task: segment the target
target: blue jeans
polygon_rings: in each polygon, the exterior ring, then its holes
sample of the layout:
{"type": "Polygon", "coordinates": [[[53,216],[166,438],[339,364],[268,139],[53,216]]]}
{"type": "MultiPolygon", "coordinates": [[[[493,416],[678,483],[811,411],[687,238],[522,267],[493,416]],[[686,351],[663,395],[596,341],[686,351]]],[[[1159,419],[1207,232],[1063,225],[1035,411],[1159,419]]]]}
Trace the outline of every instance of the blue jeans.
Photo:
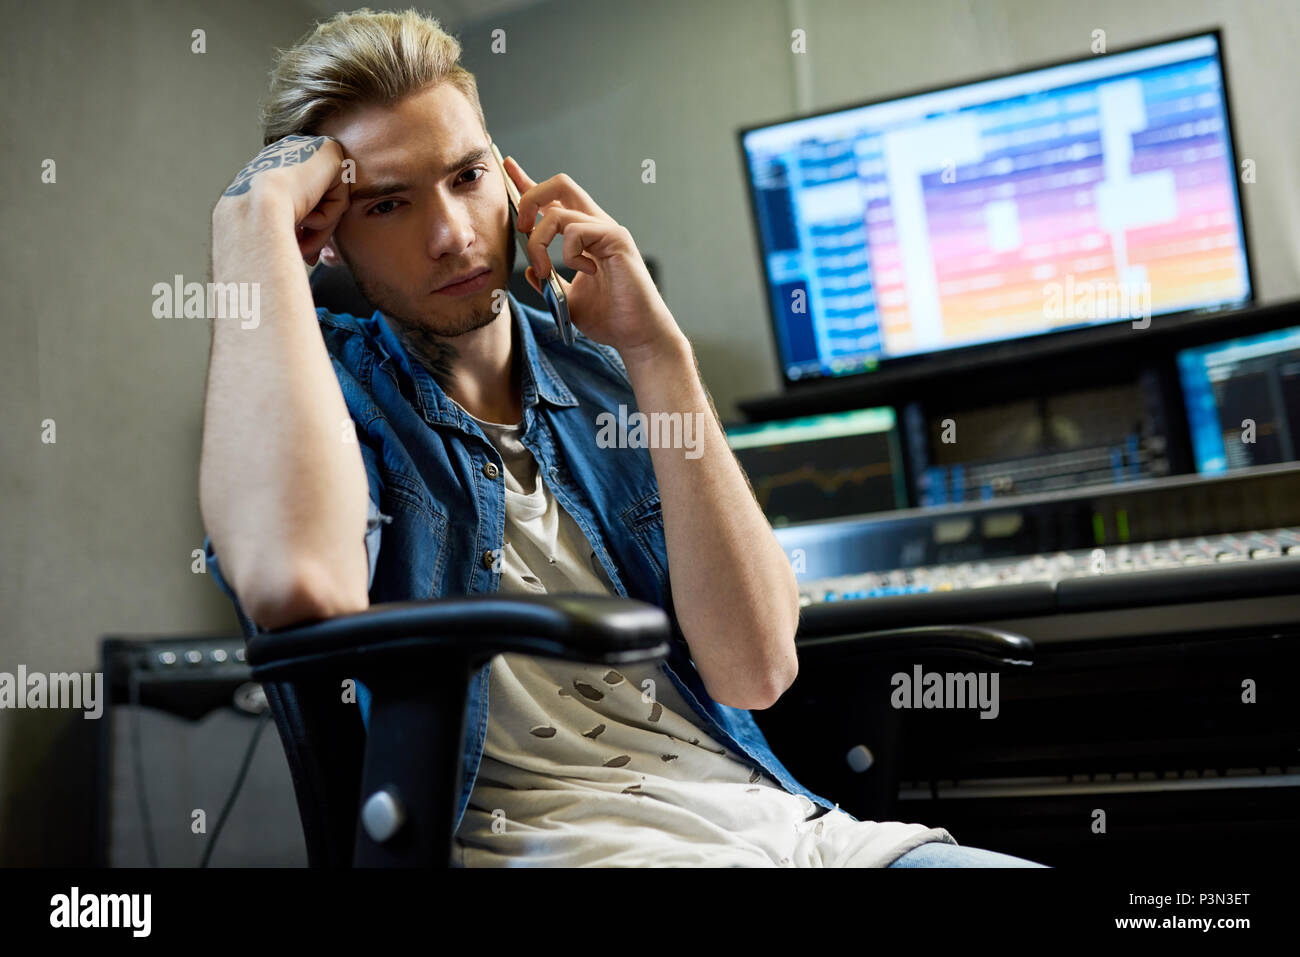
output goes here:
{"type": "Polygon", "coordinates": [[[1047,866],[1009,855],[978,848],[947,844],[942,842],[929,842],[920,845],[896,859],[889,867],[937,867],[1030,868],[1047,866]]]}

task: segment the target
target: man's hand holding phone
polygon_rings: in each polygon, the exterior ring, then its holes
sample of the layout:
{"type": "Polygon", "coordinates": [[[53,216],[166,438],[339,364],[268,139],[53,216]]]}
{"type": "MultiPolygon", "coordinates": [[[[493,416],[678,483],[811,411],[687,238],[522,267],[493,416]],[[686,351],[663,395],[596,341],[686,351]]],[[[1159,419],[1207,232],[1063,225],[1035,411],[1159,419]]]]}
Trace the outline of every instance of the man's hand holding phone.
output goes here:
{"type": "Polygon", "coordinates": [[[529,263],[525,276],[538,292],[552,269],[547,246],[558,234],[563,236],[563,261],[579,273],[568,284],[563,281],[571,319],[587,337],[617,349],[626,361],[652,357],[664,349],[678,350],[684,337],[654,284],[629,231],[607,215],[573,179],[563,172],[536,184],[511,157],[505,157],[504,168],[521,193],[516,227],[528,236],[527,248],[529,263]]]}

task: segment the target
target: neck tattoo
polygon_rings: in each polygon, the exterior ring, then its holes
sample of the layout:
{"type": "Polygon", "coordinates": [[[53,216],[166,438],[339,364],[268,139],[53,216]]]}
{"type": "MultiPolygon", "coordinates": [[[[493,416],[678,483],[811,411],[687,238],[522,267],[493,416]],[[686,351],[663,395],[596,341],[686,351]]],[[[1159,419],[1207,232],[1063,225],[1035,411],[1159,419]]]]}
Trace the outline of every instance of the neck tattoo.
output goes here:
{"type": "Polygon", "coordinates": [[[459,351],[448,342],[440,339],[427,329],[416,327],[403,327],[397,334],[410,355],[426,369],[443,390],[447,391],[453,375],[453,365],[459,358],[459,351]]]}

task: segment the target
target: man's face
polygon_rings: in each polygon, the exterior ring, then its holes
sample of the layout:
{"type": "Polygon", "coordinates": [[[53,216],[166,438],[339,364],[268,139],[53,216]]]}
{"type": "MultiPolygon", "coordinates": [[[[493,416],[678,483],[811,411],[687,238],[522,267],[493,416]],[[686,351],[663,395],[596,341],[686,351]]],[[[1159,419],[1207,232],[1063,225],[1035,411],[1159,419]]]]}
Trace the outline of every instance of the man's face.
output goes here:
{"type": "Polygon", "coordinates": [[[351,109],[321,125],[320,132],[338,139],[348,157],[356,161],[356,182],[351,187],[350,207],[340,220],[322,257],[328,265],[338,261],[330,254],[337,251],[369,302],[395,321],[443,336],[458,336],[493,322],[493,290],[506,288],[515,257],[510,211],[503,177],[477,115],[467,98],[451,84],[443,83],[407,98],[392,107],[368,106],[351,109]],[[485,269],[490,273],[476,281],[474,291],[442,289],[450,283],[485,269]]]}

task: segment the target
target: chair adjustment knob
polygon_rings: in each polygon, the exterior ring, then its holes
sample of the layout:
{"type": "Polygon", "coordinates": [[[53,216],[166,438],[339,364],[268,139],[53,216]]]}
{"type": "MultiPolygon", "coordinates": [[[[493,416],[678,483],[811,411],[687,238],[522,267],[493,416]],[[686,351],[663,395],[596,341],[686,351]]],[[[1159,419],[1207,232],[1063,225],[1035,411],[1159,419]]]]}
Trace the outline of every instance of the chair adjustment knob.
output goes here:
{"type": "Polygon", "coordinates": [[[869,749],[863,745],[859,745],[852,748],[847,752],[846,759],[851,769],[857,773],[866,772],[874,763],[874,757],[869,749]]]}
{"type": "Polygon", "coordinates": [[[386,842],[394,836],[402,827],[407,816],[403,804],[391,788],[384,788],[371,795],[365,802],[362,813],[363,826],[367,834],[378,843],[386,842]]]}

